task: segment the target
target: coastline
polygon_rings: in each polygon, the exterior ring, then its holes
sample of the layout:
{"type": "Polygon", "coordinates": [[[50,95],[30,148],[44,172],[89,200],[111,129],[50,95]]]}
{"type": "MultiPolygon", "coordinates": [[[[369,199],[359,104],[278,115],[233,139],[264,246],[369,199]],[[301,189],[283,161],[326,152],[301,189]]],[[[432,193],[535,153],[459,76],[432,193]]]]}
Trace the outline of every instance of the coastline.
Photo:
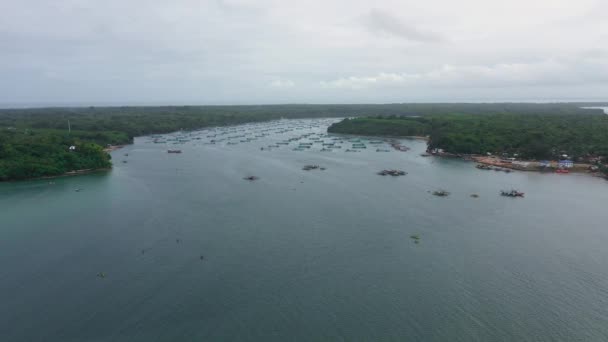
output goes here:
{"type": "MultiPolygon", "coordinates": [[[[508,169],[520,171],[547,173],[554,173],[558,168],[558,161],[550,161],[548,166],[542,166],[541,162],[530,160],[521,160],[507,161],[494,156],[464,155],[453,154],[444,152],[442,153],[429,153],[433,156],[447,158],[458,158],[463,160],[504,169],[508,169]]],[[[573,167],[566,169],[571,173],[587,174],[591,176],[608,179],[608,176],[603,174],[599,171],[591,171],[590,168],[593,164],[581,163],[574,163],[573,167]]]]}
{"type": "Polygon", "coordinates": [[[22,182],[31,181],[46,180],[66,177],[70,177],[91,174],[111,171],[113,168],[100,168],[98,169],[86,169],[69,171],[62,174],[45,176],[31,178],[21,179],[17,179],[0,181],[0,183],[7,183],[22,182]]]}

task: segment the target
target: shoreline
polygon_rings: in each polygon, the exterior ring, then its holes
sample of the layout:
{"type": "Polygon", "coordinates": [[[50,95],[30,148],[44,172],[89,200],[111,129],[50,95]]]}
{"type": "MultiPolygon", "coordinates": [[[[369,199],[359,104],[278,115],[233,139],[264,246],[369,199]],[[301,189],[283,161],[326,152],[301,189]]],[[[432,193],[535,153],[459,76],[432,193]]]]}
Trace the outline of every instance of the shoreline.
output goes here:
{"type": "Polygon", "coordinates": [[[127,145],[131,145],[129,144],[125,144],[121,145],[110,145],[104,148],[103,151],[107,153],[109,153],[127,146],[127,145]]]}
{"type": "Polygon", "coordinates": [[[31,181],[47,180],[52,179],[77,176],[91,174],[111,171],[113,169],[111,168],[88,169],[68,171],[68,172],[62,174],[45,176],[37,177],[33,178],[19,179],[0,181],[0,183],[13,183],[31,181]]]}

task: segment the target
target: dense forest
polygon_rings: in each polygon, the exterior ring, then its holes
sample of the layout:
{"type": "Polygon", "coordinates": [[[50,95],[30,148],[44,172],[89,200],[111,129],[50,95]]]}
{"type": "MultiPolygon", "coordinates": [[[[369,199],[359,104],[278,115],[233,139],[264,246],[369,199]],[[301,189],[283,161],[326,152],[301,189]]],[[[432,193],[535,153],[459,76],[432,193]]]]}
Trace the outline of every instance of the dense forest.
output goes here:
{"type": "Polygon", "coordinates": [[[87,132],[73,132],[69,135],[63,134],[49,130],[6,130],[0,131],[0,180],[16,180],[63,174],[70,171],[88,169],[101,169],[111,167],[110,157],[96,141],[98,137],[87,132]]]}
{"type": "Polygon", "coordinates": [[[367,135],[410,136],[415,135],[429,135],[429,149],[442,149],[447,152],[458,154],[515,154],[526,159],[554,159],[564,154],[576,159],[583,159],[594,156],[608,156],[608,116],[603,114],[544,114],[530,115],[509,113],[484,115],[454,114],[430,115],[418,117],[371,117],[346,119],[329,127],[328,132],[367,135]]]}
{"type": "Polygon", "coordinates": [[[495,150],[503,148],[508,151],[523,150],[526,146],[539,151],[551,151],[558,141],[574,138],[577,143],[566,149],[578,153],[606,148],[597,134],[591,135],[592,139],[579,139],[577,132],[588,124],[595,125],[587,120],[577,123],[567,118],[575,114],[577,118],[591,114],[601,115],[602,111],[598,109],[582,109],[580,104],[531,104],[521,103],[461,104],[439,103],[435,104],[374,104],[352,105],[347,104],[321,105],[296,104],[290,105],[208,106],[103,107],[84,107],[9,109],[0,109],[0,180],[12,180],[57,175],[73,170],[105,168],[110,166],[109,156],[102,150],[106,145],[127,144],[136,136],[174,131],[286,118],[343,117],[381,116],[390,118],[379,123],[370,118],[364,126],[358,121],[353,121],[356,128],[345,127],[350,120],[332,128],[337,131],[342,129],[346,132],[394,135],[427,135],[432,127],[432,146],[441,146],[459,151],[476,152],[488,149],[495,150]],[[521,127],[508,120],[510,115],[529,119],[525,127],[534,127],[533,137],[542,135],[543,139],[519,137],[517,141],[505,134],[521,127]],[[564,125],[573,130],[559,138],[554,132],[564,125]],[[555,121],[555,126],[543,128],[545,117],[555,121]],[[494,124],[499,118],[506,118],[501,127],[494,124]],[[484,129],[490,129],[491,134],[479,134],[484,129]],[[551,133],[550,138],[545,139],[545,130],[551,133]],[[76,150],[70,151],[69,146],[75,146],[76,150]],[[67,132],[69,123],[72,132],[67,132]]]}

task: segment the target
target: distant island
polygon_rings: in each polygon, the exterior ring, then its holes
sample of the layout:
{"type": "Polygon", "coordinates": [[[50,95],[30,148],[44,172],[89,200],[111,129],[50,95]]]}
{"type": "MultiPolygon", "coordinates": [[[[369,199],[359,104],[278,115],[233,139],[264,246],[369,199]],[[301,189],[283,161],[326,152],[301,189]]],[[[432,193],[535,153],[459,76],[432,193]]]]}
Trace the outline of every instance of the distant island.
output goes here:
{"type": "Polygon", "coordinates": [[[222,106],[92,107],[0,109],[0,181],[18,180],[61,175],[81,171],[111,168],[111,162],[107,147],[131,143],[134,137],[143,135],[263,121],[285,118],[366,117],[358,120],[346,120],[330,128],[331,132],[376,135],[430,135],[429,147],[460,153],[484,153],[488,151],[501,151],[539,158],[548,157],[563,151],[576,156],[597,155],[606,156],[606,116],[601,109],[584,109],[580,107],[603,106],[597,103],[562,103],[540,104],[518,103],[469,104],[440,103],[436,104],[360,104],[311,105],[303,104],[279,105],[222,106]]]}
{"type": "Polygon", "coordinates": [[[435,154],[457,156],[497,156],[507,159],[532,160],[555,160],[566,159],[588,164],[594,169],[608,174],[608,116],[601,112],[540,114],[509,113],[494,113],[478,115],[468,114],[433,114],[416,117],[394,116],[380,116],[345,119],[329,127],[327,132],[375,136],[424,136],[428,138],[428,151],[435,154]]]}

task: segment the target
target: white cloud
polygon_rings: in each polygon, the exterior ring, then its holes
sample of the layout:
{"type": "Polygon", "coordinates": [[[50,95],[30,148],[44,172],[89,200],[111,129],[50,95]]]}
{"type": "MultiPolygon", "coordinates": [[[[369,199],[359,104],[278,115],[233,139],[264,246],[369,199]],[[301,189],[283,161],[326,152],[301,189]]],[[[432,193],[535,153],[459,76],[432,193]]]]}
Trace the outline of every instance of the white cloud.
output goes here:
{"type": "Polygon", "coordinates": [[[445,87],[505,87],[555,85],[577,85],[591,83],[608,82],[608,60],[600,60],[594,59],[598,51],[594,51],[593,57],[585,60],[578,59],[569,61],[548,60],[535,63],[523,63],[501,64],[490,66],[459,66],[447,65],[422,73],[390,73],[382,72],[372,76],[353,76],[320,82],[323,88],[346,89],[365,89],[387,87],[403,87],[422,86],[445,87]]]}
{"type": "Polygon", "coordinates": [[[295,87],[295,83],[293,81],[289,80],[275,80],[270,83],[270,86],[274,88],[286,89],[295,87]]]}

